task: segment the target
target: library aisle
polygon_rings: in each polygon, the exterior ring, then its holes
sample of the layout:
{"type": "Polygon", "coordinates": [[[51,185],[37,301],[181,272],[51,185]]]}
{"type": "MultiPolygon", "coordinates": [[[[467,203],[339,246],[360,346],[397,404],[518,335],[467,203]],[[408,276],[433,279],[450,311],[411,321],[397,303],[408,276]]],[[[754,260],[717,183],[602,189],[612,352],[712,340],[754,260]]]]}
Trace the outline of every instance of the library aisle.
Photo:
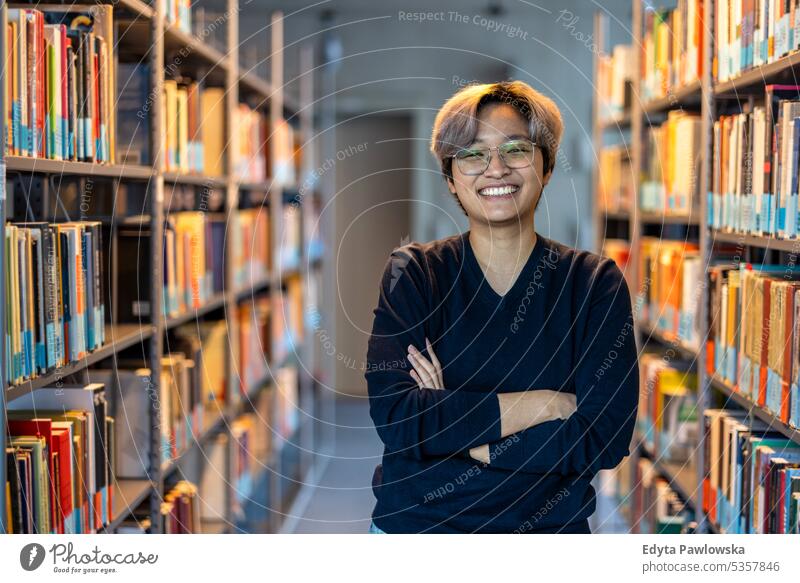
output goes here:
{"type": "MultiPolygon", "coordinates": [[[[191,539],[201,544],[248,535],[280,545],[294,534],[603,534],[678,535],[733,547],[744,534],[800,535],[800,27],[800,0],[628,0],[541,2],[522,0],[326,0],[108,0],[42,3],[0,3],[0,53],[3,57],[0,128],[0,268],[0,375],[0,533],[27,536],[123,534],[198,534],[216,537],[135,537],[142,540],[191,539]]],[[[589,568],[611,538],[622,548],[639,537],[596,537],[589,568]]],[[[13,548],[23,570],[32,570],[37,547],[13,548]]]]}

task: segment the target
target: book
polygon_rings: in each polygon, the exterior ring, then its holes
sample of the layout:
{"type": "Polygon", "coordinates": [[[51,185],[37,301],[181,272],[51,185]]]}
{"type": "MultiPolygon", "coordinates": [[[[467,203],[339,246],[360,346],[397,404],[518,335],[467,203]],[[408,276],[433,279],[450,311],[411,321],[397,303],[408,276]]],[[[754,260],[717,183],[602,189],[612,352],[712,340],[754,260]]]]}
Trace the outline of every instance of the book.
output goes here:
{"type": "Polygon", "coordinates": [[[6,382],[16,384],[77,360],[101,347],[105,341],[105,295],[103,285],[103,240],[101,223],[92,221],[69,223],[13,223],[6,225],[5,238],[7,253],[7,269],[4,277],[7,291],[6,309],[9,316],[6,326],[6,382]]]}
{"type": "Polygon", "coordinates": [[[699,115],[680,110],[670,110],[663,125],[648,128],[646,138],[643,142],[642,161],[644,170],[640,190],[640,211],[682,216],[699,215],[699,182],[701,158],[700,153],[701,141],[700,137],[701,119],[699,115]]]}
{"type": "Polygon", "coordinates": [[[53,6],[43,11],[19,8],[9,9],[8,18],[10,25],[8,48],[11,63],[8,108],[4,113],[8,125],[7,150],[10,155],[102,163],[112,163],[115,158],[116,136],[116,116],[113,106],[116,93],[114,60],[111,55],[114,36],[113,9],[110,5],[53,6]]]}
{"type": "Polygon", "coordinates": [[[84,385],[63,384],[59,386],[34,390],[10,402],[8,406],[8,417],[16,420],[34,422],[41,437],[41,448],[34,443],[39,439],[30,423],[14,425],[27,448],[31,448],[35,457],[41,455],[45,465],[40,467],[36,457],[33,469],[44,475],[49,467],[49,475],[55,476],[55,460],[46,456],[59,451],[59,496],[53,487],[51,495],[45,496],[45,484],[35,484],[34,528],[38,528],[40,532],[94,533],[113,519],[114,479],[114,458],[109,449],[109,427],[113,425],[109,420],[104,385],[96,383],[84,385]],[[61,517],[57,519],[55,513],[49,518],[53,508],[60,508],[61,517]],[[52,437],[46,432],[47,427],[58,435],[52,437]],[[73,445],[70,451],[66,445],[73,445]]]}
{"type": "Polygon", "coordinates": [[[692,348],[699,348],[701,335],[699,318],[700,300],[700,291],[695,284],[701,278],[702,269],[698,247],[695,243],[675,241],[650,237],[642,237],[640,241],[637,302],[641,305],[640,319],[656,329],[692,348]]]}

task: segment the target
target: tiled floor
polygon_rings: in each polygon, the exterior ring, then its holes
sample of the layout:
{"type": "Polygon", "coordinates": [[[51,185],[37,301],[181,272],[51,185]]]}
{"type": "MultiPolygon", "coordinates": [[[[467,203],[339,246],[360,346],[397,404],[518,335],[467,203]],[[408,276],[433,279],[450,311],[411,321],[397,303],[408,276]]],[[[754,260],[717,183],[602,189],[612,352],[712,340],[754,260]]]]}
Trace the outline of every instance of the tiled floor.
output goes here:
{"type": "MultiPolygon", "coordinates": [[[[306,485],[298,497],[298,503],[294,506],[295,514],[285,522],[284,532],[305,533],[366,533],[369,527],[370,517],[375,501],[370,485],[374,467],[380,460],[382,445],[371,421],[366,398],[342,397],[337,402],[335,448],[318,483],[306,485]]],[[[616,503],[604,496],[598,495],[597,511],[590,520],[592,531],[604,533],[627,532],[627,527],[616,511],[616,503]]]]}

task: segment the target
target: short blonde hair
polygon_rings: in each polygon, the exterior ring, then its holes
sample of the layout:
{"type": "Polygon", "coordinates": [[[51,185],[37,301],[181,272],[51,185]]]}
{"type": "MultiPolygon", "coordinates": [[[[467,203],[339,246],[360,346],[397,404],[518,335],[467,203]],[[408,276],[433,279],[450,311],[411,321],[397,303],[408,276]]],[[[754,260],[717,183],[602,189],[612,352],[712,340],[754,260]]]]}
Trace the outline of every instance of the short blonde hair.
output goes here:
{"type": "Polygon", "coordinates": [[[554,168],[557,153],[563,131],[563,122],[561,114],[554,101],[534,89],[529,85],[519,80],[485,84],[468,85],[456,92],[442,107],[436,117],[433,129],[430,149],[439,162],[444,177],[452,180],[452,155],[473,143],[477,135],[478,127],[477,118],[482,107],[491,103],[507,103],[516,109],[529,122],[529,138],[542,149],[545,175],[554,168]]]}

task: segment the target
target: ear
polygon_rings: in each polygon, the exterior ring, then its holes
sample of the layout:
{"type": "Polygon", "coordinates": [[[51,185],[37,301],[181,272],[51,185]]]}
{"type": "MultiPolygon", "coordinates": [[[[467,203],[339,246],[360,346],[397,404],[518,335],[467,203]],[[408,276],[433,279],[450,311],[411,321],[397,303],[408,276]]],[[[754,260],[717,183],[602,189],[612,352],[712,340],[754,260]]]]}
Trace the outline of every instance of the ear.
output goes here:
{"type": "Polygon", "coordinates": [[[448,187],[448,188],[453,195],[457,195],[456,186],[455,188],[454,182],[451,177],[447,177],[446,180],[448,187]]]}
{"type": "Polygon", "coordinates": [[[548,173],[544,175],[542,179],[542,189],[546,186],[550,179],[552,175],[553,170],[551,168],[551,170],[547,172],[548,173]]]}

